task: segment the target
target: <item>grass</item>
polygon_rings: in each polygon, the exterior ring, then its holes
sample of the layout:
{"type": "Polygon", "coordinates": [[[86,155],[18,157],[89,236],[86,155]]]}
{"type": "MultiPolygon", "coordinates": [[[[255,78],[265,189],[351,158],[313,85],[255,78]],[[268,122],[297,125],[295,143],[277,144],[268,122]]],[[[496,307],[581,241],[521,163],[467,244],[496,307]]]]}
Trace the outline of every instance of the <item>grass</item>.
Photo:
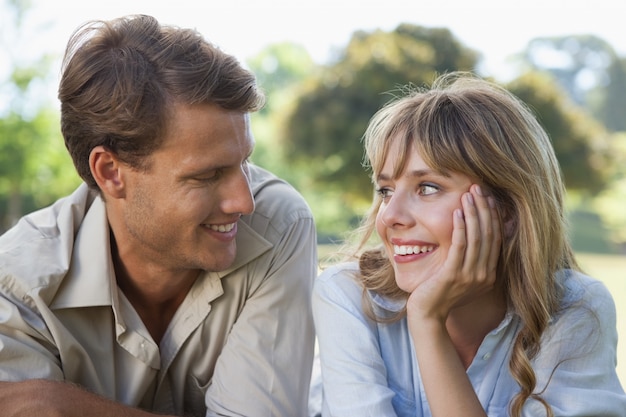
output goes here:
{"type": "MultiPolygon", "coordinates": [[[[591,253],[577,253],[577,258],[581,267],[587,274],[604,282],[614,298],[617,314],[617,329],[619,338],[617,352],[617,373],[622,385],[626,388],[626,255],[607,255],[591,253]]],[[[320,245],[318,251],[321,259],[333,254],[336,247],[333,245],[320,245]]]]}
{"type": "Polygon", "coordinates": [[[617,313],[617,329],[619,338],[617,352],[617,372],[623,387],[626,387],[626,256],[622,255],[604,255],[598,254],[578,253],[577,256],[580,265],[587,274],[603,281],[611,293],[614,299],[617,313]]]}

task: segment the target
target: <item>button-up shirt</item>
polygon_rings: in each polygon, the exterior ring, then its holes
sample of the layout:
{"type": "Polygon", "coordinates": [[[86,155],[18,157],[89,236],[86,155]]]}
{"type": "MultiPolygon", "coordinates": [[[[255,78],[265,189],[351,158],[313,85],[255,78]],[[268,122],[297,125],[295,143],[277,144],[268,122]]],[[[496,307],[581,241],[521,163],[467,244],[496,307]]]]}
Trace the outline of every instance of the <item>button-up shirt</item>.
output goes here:
{"type": "Polygon", "coordinates": [[[239,220],[236,258],[229,270],[205,273],[198,278],[175,314],[159,345],[155,343],[134,308],[117,286],[110,252],[109,231],[103,199],[84,185],[50,207],[26,216],[12,229],[0,237],[0,380],[11,381],[38,378],[70,381],[111,399],[157,412],[201,416],[306,416],[309,382],[314,345],[314,332],[310,309],[311,288],[317,271],[315,227],[310,210],[302,198],[289,185],[257,167],[251,167],[251,186],[256,205],[256,212],[239,220]]]}

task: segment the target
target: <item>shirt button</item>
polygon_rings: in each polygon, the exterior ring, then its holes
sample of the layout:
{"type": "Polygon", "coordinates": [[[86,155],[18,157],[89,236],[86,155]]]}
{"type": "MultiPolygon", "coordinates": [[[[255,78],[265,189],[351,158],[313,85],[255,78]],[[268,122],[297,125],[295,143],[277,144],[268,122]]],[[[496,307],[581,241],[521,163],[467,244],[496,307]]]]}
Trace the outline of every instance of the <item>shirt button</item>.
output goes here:
{"type": "Polygon", "coordinates": [[[487,352],[489,353],[484,354],[482,358],[484,360],[488,360],[491,356],[491,352],[487,352]]]}

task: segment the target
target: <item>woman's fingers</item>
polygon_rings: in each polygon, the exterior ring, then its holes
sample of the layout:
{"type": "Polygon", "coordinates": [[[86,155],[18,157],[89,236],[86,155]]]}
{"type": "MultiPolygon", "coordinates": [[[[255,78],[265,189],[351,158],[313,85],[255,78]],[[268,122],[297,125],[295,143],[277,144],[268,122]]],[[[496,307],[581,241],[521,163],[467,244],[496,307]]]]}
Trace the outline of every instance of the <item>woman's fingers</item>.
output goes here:
{"type": "Polygon", "coordinates": [[[501,225],[501,220],[497,209],[495,199],[491,196],[487,197],[489,207],[491,211],[491,221],[493,233],[493,237],[491,241],[492,246],[489,255],[488,266],[488,270],[493,272],[495,274],[500,253],[502,240],[501,225]]]}
{"type": "Polygon", "coordinates": [[[479,221],[480,235],[480,239],[478,263],[479,268],[483,269],[485,275],[488,271],[488,264],[490,257],[490,255],[493,251],[493,233],[492,212],[487,200],[487,197],[479,185],[475,185],[469,190],[475,194],[475,198],[479,221]]]}
{"type": "Polygon", "coordinates": [[[467,193],[464,193],[461,199],[461,208],[454,211],[453,216],[452,244],[449,249],[446,260],[443,266],[438,272],[434,280],[427,280],[419,287],[425,289],[421,292],[420,303],[422,309],[445,319],[450,309],[484,292],[493,286],[496,276],[496,267],[500,250],[500,221],[493,197],[488,196],[476,185],[472,185],[467,193]],[[424,301],[428,298],[429,302],[424,301]]]}
{"type": "Polygon", "coordinates": [[[475,184],[470,189],[463,197],[462,202],[465,216],[467,246],[462,268],[465,275],[470,279],[490,283],[495,279],[495,271],[500,249],[500,222],[493,197],[487,196],[481,187],[475,184]]]}
{"type": "Polygon", "coordinates": [[[445,268],[452,277],[454,277],[461,271],[466,255],[466,249],[467,245],[466,236],[467,236],[466,225],[464,218],[464,212],[460,209],[456,209],[453,214],[452,244],[449,250],[445,266],[445,268]]]}
{"type": "Polygon", "coordinates": [[[473,272],[479,260],[482,242],[481,234],[480,215],[476,205],[476,199],[471,191],[473,187],[470,187],[470,192],[465,193],[462,197],[462,203],[466,227],[466,239],[467,245],[463,262],[462,269],[463,272],[473,272]]]}

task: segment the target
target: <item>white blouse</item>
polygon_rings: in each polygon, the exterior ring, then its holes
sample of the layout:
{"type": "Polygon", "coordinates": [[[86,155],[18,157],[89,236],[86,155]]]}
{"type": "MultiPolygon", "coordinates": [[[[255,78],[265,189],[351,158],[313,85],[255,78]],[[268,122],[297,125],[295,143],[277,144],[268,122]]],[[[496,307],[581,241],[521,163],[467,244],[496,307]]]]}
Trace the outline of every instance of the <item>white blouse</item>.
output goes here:
{"type": "MultiPolygon", "coordinates": [[[[323,416],[422,417],[431,416],[407,325],[406,318],[391,324],[378,323],[369,319],[362,311],[362,289],[354,277],[358,267],[356,263],[338,265],[325,270],[317,279],[314,287],[313,310],[318,340],[323,388],[323,416]]],[[[617,340],[615,307],[611,295],[602,283],[578,272],[566,270],[558,274],[565,288],[563,303],[571,306],[553,318],[542,339],[540,352],[532,362],[537,378],[537,389],[552,408],[555,416],[605,416],[626,417],[626,396],[616,374],[616,352],[617,340]]],[[[467,372],[476,393],[488,416],[508,416],[509,403],[520,388],[509,371],[508,365],[514,339],[520,328],[519,316],[509,312],[500,325],[486,336],[467,372]]],[[[368,293],[376,308],[393,312],[403,308],[403,304],[386,299],[374,293],[368,293]]],[[[523,410],[523,416],[534,417],[546,415],[543,406],[535,400],[528,400],[523,410]]]]}

